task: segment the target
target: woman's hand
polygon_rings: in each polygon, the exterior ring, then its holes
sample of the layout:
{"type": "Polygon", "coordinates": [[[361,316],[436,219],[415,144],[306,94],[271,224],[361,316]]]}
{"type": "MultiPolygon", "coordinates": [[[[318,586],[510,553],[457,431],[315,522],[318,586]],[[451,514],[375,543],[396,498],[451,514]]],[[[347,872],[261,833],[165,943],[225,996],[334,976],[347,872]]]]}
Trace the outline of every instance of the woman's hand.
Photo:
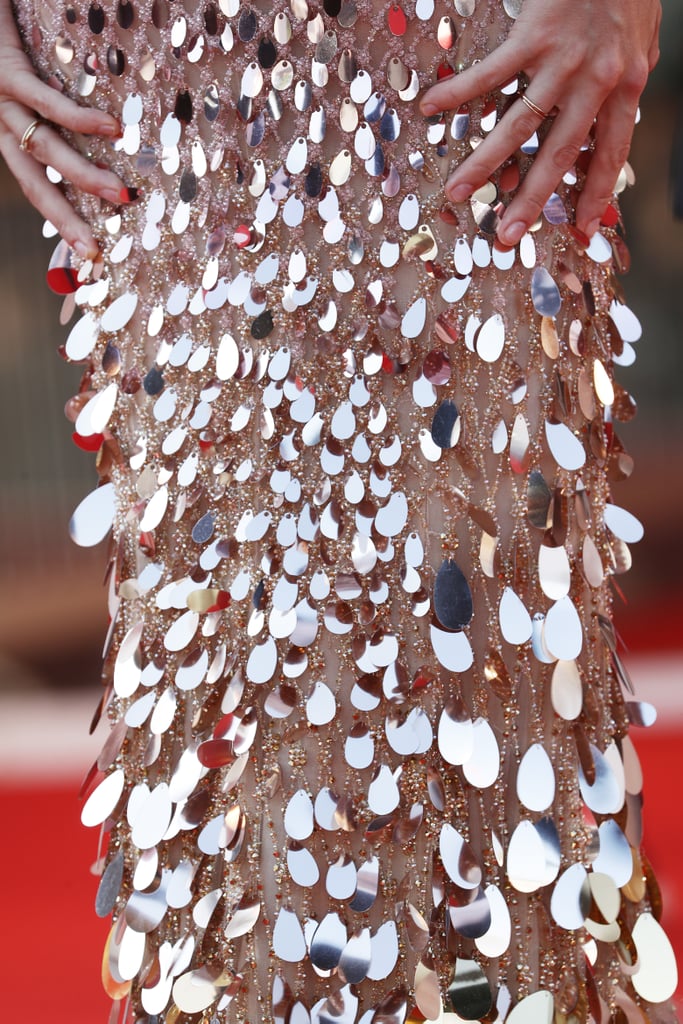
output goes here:
{"type": "Polygon", "coordinates": [[[497,235],[507,245],[515,244],[534,221],[568,169],[572,167],[590,132],[594,130],[595,148],[576,210],[576,226],[589,237],[595,233],[612,195],[620,171],[628,155],[640,95],[659,56],[658,35],[662,7],[657,0],[526,0],[505,42],[478,64],[431,87],[421,98],[420,107],[425,116],[458,107],[489,92],[524,72],[530,80],[528,91],[529,107],[521,99],[513,104],[495,128],[449,178],[445,187],[452,201],[461,202],[490,177],[536,131],[544,118],[532,108],[558,112],[520,188],[504,214],[497,235]]]}
{"type": "Polygon", "coordinates": [[[45,174],[45,165],[50,164],[66,179],[82,190],[116,204],[126,200],[124,185],[114,172],[99,168],[73,149],[45,120],[78,133],[116,137],[121,128],[114,117],[94,109],[82,107],[40,80],[23,49],[8,0],[0,0],[0,152],[31,204],[54,225],[62,237],[82,258],[92,258],[98,253],[98,246],[90,228],[76,213],[58,186],[50,183],[45,174]],[[36,118],[40,122],[22,151],[20,143],[36,118]]]}

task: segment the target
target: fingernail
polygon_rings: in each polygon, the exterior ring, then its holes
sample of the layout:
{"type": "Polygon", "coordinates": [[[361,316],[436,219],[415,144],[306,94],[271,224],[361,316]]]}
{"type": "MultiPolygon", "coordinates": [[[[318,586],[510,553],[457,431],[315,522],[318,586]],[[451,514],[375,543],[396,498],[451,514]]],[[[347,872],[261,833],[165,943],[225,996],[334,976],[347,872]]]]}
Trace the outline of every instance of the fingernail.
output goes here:
{"type": "Polygon", "coordinates": [[[504,242],[510,245],[516,244],[521,238],[527,230],[527,224],[521,221],[515,221],[508,225],[504,221],[498,232],[498,237],[504,242]]]}
{"type": "Polygon", "coordinates": [[[469,183],[462,183],[453,187],[448,190],[449,197],[456,203],[462,202],[467,199],[474,189],[469,183]]]}
{"type": "Polygon", "coordinates": [[[79,239],[78,239],[73,242],[72,247],[77,254],[83,259],[89,259],[93,258],[97,255],[98,251],[96,244],[92,243],[87,243],[79,239]]]}
{"type": "Polygon", "coordinates": [[[615,227],[619,221],[619,212],[614,204],[610,203],[606,208],[600,219],[600,225],[606,227],[615,227]]]}
{"type": "Polygon", "coordinates": [[[585,233],[589,239],[595,234],[600,226],[600,218],[595,218],[586,226],[585,233]]]}
{"type": "Polygon", "coordinates": [[[107,119],[100,122],[97,130],[99,134],[115,137],[121,135],[121,125],[115,119],[107,119]]]}
{"type": "Polygon", "coordinates": [[[136,200],[140,194],[138,188],[128,188],[124,187],[119,190],[107,188],[100,192],[101,197],[111,203],[117,205],[130,203],[136,200]]]}
{"type": "Polygon", "coordinates": [[[423,115],[428,116],[436,114],[439,112],[439,108],[435,104],[431,102],[422,102],[420,105],[420,109],[423,115]]]}

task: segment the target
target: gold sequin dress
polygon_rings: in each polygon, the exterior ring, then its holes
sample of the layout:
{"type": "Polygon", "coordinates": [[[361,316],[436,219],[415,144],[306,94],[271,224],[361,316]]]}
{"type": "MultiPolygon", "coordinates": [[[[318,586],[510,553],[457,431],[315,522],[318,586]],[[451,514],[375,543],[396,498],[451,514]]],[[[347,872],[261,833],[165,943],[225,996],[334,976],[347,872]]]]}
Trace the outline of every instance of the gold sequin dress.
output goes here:
{"type": "Polygon", "coordinates": [[[130,188],[119,208],[66,190],[97,232],[104,255],[94,266],[70,267],[60,245],[49,273],[65,293],[66,357],[84,364],[83,388],[70,405],[77,444],[96,453],[99,485],[76,509],[71,529],[78,544],[95,544],[111,532],[103,703],[112,730],[87,781],[83,820],[104,836],[97,913],[114,916],[102,972],[114,1005],[111,1022],[345,1024],[514,1020],[515,1024],[669,1020],[676,965],[660,924],[657,888],[641,849],[641,776],[628,725],[647,724],[652,710],[633,697],[611,623],[612,578],[627,568],[641,525],[612,498],[611,487],[632,469],[616,430],[634,409],[613,368],[631,361],[640,331],[614,276],[627,259],[616,200],[591,245],[572,227],[573,205],[590,157],[589,145],[529,233],[510,251],[495,245],[495,227],[540,143],[535,135],[468,204],[452,207],[442,192],[447,173],[496,123],[521,88],[516,80],[471,106],[426,121],[418,112],[417,95],[438,77],[467,66],[503,41],[520,6],[512,0],[58,0],[20,0],[17,18],[40,73],[74,97],[119,115],[124,129],[115,144],[75,138],[74,144],[115,169],[130,188]]]}

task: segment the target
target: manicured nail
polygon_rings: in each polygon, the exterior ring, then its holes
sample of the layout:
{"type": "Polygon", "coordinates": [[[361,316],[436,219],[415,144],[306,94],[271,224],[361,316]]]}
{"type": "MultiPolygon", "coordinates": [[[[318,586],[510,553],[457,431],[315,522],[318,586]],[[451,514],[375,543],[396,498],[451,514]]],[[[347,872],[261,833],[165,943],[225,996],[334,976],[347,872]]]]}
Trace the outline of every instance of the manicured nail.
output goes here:
{"type": "Polygon", "coordinates": [[[464,201],[471,195],[473,188],[469,183],[461,183],[449,189],[448,193],[453,202],[459,203],[464,201]]]}
{"type": "Polygon", "coordinates": [[[585,232],[589,239],[595,234],[600,226],[600,218],[596,218],[587,225],[585,232]]]}
{"type": "Polygon", "coordinates": [[[619,221],[619,212],[614,204],[610,203],[606,208],[600,219],[601,226],[608,227],[614,227],[619,221]]]}
{"type": "Polygon", "coordinates": [[[107,118],[106,120],[102,120],[98,125],[97,132],[102,135],[114,137],[121,135],[121,126],[119,122],[114,119],[107,118]]]}
{"type": "Polygon", "coordinates": [[[505,243],[512,246],[518,242],[527,230],[527,224],[521,221],[516,221],[508,225],[504,221],[498,233],[499,238],[505,243]]]}
{"type": "Polygon", "coordinates": [[[77,254],[83,259],[92,259],[97,255],[98,251],[97,245],[93,243],[87,243],[77,238],[73,243],[72,247],[77,254]]]}
{"type": "Polygon", "coordinates": [[[125,187],[118,190],[108,188],[104,189],[99,193],[102,198],[115,205],[125,204],[133,202],[138,198],[139,192],[138,188],[127,188],[125,187]]]}

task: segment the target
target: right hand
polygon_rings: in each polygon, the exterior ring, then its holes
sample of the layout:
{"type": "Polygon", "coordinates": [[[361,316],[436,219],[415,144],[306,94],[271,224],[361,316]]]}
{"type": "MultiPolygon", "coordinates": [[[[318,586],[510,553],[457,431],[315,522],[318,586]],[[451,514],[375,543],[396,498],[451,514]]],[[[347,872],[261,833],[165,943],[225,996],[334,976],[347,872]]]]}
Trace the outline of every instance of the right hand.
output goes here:
{"type": "Polygon", "coordinates": [[[28,127],[37,117],[77,133],[115,138],[120,134],[120,124],[110,114],[81,106],[40,80],[23,48],[13,16],[9,0],[0,0],[0,152],[30,203],[55,227],[63,239],[83,258],[94,258],[100,250],[91,228],[79,217],[58,186],[48,181],[44,167],[49,164],[78,188],[115,204],[128,201],[124,183],[112,171],[99,168],[71,147],[50,124],[41,122],[32,136],[28,150],[21,151],[20,140],[28,127]]]}

